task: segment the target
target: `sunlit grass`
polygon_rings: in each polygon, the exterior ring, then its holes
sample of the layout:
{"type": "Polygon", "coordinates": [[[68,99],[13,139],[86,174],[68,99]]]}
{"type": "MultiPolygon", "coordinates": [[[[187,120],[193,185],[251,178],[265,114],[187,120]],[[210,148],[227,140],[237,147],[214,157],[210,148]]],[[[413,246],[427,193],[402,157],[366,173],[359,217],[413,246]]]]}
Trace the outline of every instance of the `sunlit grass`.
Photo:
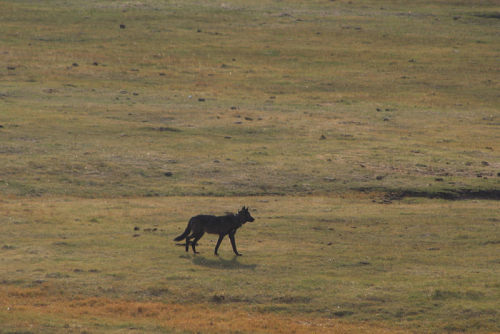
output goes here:
{"type": "MultiPolygon", "coordinates": [[[[377,203],[368,198],[290,197],[213,198],[201,197],[170,197],[159,199],[119,199],[75,201],[71,199],[2,200],[2,233],[8,241],[2,245],[3,282],[8,292],[15,285],[24,293],[43,291],[39,303],[66,303],[73,298],[109,298],[111,303],[126,301],[164,303],[168,305],[209,305],[217,313],[230,306],[243,312],[278,313],[286,317],[300,315],[326,321],[333,319],[351,322],[367,321],[373,325],[437,331],[451,325],[460,330],[494,330],[498,291],[494,249],[498,242],[496,202],[408,200],[390,205],[377,203]],[[213,255],[216,238],[208,234],[199,244],[200,255],[193,256],[171,240],[184,229],[188,217],[200,212],[217,214],[233,210],[233,202],[249,205],[257,221],[245,225],[236,236],[239,249],[245,256],[235,259],[227,241],[222,243],[219,258],[213,255]]],[[[6,297],[5,306],[13,301],[6,297]]]]}
{"type": "Polygon", "coordinates": [[[499,155],[498,4],[486,1],[271,1],[65,1],[4,1],[0,3],[0,200],[1,301],[0,320],[6,331],[63,332],[70,330],[160,332],[256,332],[374,331],[376,326],[417,331],[498,331],[498,272],[494,249],[498,242],[499,155]],[[243,205],[250,205],[258,220],[241,229],[236,238],[243,257],[233,260],[228,242],[221,245],[221,258],[213,257],[214,237],[205,236],[200,245],[201,256],[193,256],[171,242],[193,214],[233,212],[243,205]],[[208,312],[208,318],[186,324],[181,318],[188,309],[192,319],[208,312]],[[72,304],[73,299],[98,301],[96,307],[72,304]],[[165,307],[179,308],[174,316],[165,307]],[[156,309],[152,314],[135,310],[156,309]],[[452,203],[443,199],[468,199],[452,203]]]}

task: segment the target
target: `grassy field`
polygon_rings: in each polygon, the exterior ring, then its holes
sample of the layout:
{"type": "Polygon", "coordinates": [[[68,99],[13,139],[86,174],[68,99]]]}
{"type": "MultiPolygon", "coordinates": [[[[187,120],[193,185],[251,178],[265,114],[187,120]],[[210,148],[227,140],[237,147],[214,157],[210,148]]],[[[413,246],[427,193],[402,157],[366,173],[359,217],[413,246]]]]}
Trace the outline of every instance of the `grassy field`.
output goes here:
{"type": "Polygon", "coordinates": [[[497,1],[341,1],[217,0],[193,1],[20,1],[0,1],[0,333],[188,332],[228,333],[499,332],[500,268],[499,250],[500,146],[500,7],[497,1]],[[256,221],[243,227],[236,237],[242,258],[234,258],[228,240],[221,245],[220,258],[213,256],[215,236],[205,236],[199,243],[200,256],[187,254],[172,241],[193,214],[233,212],[248,204],[256,221]]]}

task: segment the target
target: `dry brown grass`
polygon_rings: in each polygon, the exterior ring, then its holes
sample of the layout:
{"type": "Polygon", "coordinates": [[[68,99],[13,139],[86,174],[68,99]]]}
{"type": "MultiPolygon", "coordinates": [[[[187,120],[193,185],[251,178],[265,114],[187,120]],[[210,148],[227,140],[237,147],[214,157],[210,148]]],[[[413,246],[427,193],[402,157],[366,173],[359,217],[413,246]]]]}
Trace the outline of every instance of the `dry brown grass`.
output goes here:
{"type": "Polygon", "coordinates": [[[319,318],[310,318],[303,316],[284,316],[270,313],[266,314],[245,311],[226,306],[216,306],[204,303],[198,304],[180,304],[153,302],[144,302],[130,301],[125,299],[93,298],[74,296],[70,299],[60,296],[53,296],[49,294],[42,288],[30,288],[8,287],[3,286],[0,290],[0,306],[3,310],[7,310],[6,315],[20,323],[25,322],[27,326],[36,331],[44,329],[36,319],[48,315],[53,317],[57,323],[65,323],[59,328],[51,328],[56,332],[62,332],[77,329],[73,326],[78,320],[78,330],[96,330],[92,323],[97,321],[104,322],[110,326],[133,332],[134,330],[157,331],[181,331],[209,333],[265,333],[286,334],[293,333],[297,334],[308,333],[371,333],[375,334],[406,333],[407,331],[390,329],[364,324],[355,325],[343,323],[338,320],[319,318]]]}

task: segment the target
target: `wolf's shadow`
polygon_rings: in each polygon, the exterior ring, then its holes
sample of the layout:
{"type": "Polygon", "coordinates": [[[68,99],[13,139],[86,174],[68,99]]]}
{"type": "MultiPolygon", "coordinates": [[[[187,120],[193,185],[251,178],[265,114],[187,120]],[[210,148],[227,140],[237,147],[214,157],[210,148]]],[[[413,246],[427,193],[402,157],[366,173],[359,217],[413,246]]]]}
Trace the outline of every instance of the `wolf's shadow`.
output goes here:
{"type": "Polygon", "coordinates": [[[193,264],[211,268],[222,269],[246,269],[253,270],[258,266],[255,264],[243,264],[238,261],[238,256],[234,256],[231,260],[226,260],[220,257],[213,259],[209,259],[198,255],[193,257],[193,264]]]}

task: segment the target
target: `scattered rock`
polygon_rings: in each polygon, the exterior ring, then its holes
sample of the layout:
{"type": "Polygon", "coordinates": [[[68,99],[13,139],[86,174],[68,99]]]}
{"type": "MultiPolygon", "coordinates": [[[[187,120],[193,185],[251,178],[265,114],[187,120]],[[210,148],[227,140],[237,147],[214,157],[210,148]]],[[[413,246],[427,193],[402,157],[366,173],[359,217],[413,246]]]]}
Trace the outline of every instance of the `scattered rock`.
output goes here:
{"type": "Polygon", "coordinates": [[[415,59],[411,59],[407,62],[414,63],[416,63],[416,60],[415,59]]]}
{"type": "Polygon", "coordinates": [[[330,177],[324,177],[324,180],[329,182],[333,182],[337,180],[336,178],[330,177]]]}
{"type": "Polygon", "coordinates": [[[440,250],[440,248],[434,247],[429,247],[431,248],[427,248],[427,250],[432,251],[436,251],[440,250]]]}
{"type": "Polygon", "coordinates": [[[134,239],[135,237],[139,237],[141,235],[139,234],[135,234],[133,235],[134,239]]]}
{"type": "Polygon", "coordinates": [[[342,317],[349,316],[354,314],[354,312],[350,311],[337,311],[332,314],[336,317],[342,317]]]}
{"type": "Polygon", "coordinates": [[[225,296],[223,295],[214,295],[211,300],[216,303],[221,303],[225,300],[225,296]]]}
{"type": "Polygon", "coordinates": [[[58,272],[54,272],[52,273],[48,273],[44,276],[47,278],[52,278],[57,279],[64,278],[68,278],[69,276],[70,275],[58,272]]]}
{"type": "Polygon", "coordinates": [[[160,127],[155,129],[158,131],[163,132],[179,132],[182,130],[176,129],[178,128],[166,127],[160,127]]]}

